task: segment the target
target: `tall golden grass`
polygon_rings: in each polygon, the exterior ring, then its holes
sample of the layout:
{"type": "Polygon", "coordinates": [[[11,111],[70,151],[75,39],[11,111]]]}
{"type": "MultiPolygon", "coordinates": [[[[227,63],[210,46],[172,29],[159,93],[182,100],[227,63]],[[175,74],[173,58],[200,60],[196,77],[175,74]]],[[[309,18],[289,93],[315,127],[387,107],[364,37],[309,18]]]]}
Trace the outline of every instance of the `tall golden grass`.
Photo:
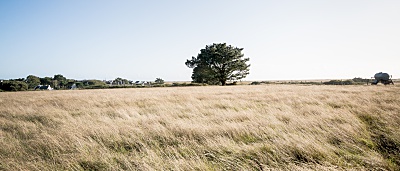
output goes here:
{"type": "Polygon", "coordinates": [[[0,92],[0,170],[232,170],[400,170],[400,86],[312,86],[290,85],[258,85],[260,86],[196,87],[182,87],[135,89],[19,92],[0,92]]]}

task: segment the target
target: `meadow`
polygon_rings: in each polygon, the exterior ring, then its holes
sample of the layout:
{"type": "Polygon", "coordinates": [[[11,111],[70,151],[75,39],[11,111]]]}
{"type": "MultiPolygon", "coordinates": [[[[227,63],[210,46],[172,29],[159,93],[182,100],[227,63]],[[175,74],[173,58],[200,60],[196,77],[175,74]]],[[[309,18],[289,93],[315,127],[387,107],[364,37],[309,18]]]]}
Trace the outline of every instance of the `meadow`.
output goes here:
{"type": "Polygon", "coordinates": [[[8,92],[0,92],[0,170],[400,170],[400,86],[376,86],[278,85],[269,85],[258,85],[183,87],[135,88],[121,89],[8,92]]]}

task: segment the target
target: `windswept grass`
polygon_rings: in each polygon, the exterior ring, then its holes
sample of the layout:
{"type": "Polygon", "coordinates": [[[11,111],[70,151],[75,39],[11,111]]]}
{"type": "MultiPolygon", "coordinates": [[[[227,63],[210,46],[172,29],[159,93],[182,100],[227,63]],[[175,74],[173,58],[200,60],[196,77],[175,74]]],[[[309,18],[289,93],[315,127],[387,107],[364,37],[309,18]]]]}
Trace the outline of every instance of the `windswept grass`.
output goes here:
{"type": "Polygon", "coordinates": [[[86,90],[78,91],[4,92],[0,94],[0,170],[232,170],[400,170],[400,87],[392,86],[311,86],[289,85],[259,85],[257,86],[199,87],[182,87],[139,89],[86,90]]]}

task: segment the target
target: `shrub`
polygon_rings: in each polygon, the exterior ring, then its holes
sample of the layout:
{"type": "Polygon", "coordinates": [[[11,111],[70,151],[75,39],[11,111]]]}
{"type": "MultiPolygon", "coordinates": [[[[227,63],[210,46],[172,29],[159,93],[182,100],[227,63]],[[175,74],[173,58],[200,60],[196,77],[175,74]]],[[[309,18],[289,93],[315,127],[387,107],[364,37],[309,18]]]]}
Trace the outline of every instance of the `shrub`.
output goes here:
{"type": "Polygon", "coordinates": [[[351,80],[344,80],[346,81],[338,80],[331,80],[327,82],[322,83],[325,85],[352,85],[355,83],[351,80]]]}
{"type": "Polygon", "coordinates": [[[358,77],[356,77],[351,80],[354,82],[360,82],[364,83],[369,82],[370,79],[365,79],[358,77]]]}
{"type": "Polygon", "coordinates": [[[258,82],[260,81],[255,81],[249,84],[251,85],[255,85],[268,84],[272,84],[268,81],[264,81],[258,82]]]}
{"type": "Polygon", "coordinates": [[[192,86],[206,86],[209,84],[201,83],[190,83],[188,84],[184,82],[185,83],[178,83],[174,82],[176,83],[171,83],[173,84],[169,86],[175,87],[179,87],[192,86]]]}
{"type": "Polygon", "coordinates": [[[252,82],[251,85],[260,85],[261,83],[256,81],[254,82],[252,82]]]}
{"type": "Polygon", "coordinates": [[[156,78],[155,83],[158,84],[164,84],[164,80],[160,78],[156,78]]]}
{"type": "Polygon", "coordinates": [[[28,90],[28,84],[22,81],[5,81],[1,84],[0,85],[0,89],[4,90],[5,91],[24,91],[28,90]]]}

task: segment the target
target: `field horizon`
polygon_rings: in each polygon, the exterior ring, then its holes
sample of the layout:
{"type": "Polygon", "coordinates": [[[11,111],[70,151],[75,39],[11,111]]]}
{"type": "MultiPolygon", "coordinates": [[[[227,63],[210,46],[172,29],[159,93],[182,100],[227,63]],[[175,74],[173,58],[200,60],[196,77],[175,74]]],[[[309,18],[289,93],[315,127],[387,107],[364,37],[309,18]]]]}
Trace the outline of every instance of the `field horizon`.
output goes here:
{"type": "Polygon", "coordinates": [[[361,85],[341,86],[319,85],[288,85],[270,84],[264,85],[212,86],[190,87],[174,87],[80,90],[5,92],[0,93],[0,170],[400,170],[400,98],[400,86],[367,86],[361,85]]]}

